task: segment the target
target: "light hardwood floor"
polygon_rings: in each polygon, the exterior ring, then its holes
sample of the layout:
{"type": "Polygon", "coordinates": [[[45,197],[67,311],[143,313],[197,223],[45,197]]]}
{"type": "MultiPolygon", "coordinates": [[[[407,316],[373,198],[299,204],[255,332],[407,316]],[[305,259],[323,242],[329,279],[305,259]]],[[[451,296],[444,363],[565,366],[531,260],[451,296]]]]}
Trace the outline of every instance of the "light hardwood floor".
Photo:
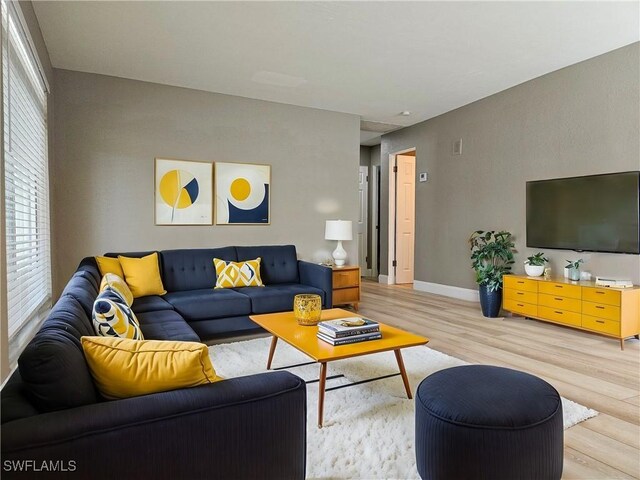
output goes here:
{"type": "Polygon", "coordinates": [[[505,366],[534,374],[551,383],[563,396],[600,412],[598,416],[581,423],[565,431],[565,455],[563,479],[621,479],[640,478],[640,342],[636,339],[625,342],[625,350],[621,351],[617,340],[538,321],[516,317],[488,319],[481,315],[479,304],[415,291],[411,287],[384,285],[365,280],[362,284],[361,313],[386,323],[429,337],[429,347],[470,362],[505,366]]]}

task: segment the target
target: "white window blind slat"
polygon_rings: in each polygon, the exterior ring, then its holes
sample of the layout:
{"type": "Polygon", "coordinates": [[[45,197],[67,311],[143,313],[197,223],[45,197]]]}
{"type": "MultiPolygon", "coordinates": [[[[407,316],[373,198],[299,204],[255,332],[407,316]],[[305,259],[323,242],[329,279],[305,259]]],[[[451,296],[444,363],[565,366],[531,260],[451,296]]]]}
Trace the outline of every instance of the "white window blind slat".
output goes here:
{"type": "Polygon", "coordinates": [[[2,45],[4,125],[5,212],[6,226],[5,236],[6,252],[7,297],[9,322],[9,338],[14,337],[29,321],[41,319],[43,307],[51,301],[51,262],[49,220],[49,188],[47,146],[47,95],[39,65],[31,51],[14,5],[2,0],[2,15],[3,41],[2,45]]]}

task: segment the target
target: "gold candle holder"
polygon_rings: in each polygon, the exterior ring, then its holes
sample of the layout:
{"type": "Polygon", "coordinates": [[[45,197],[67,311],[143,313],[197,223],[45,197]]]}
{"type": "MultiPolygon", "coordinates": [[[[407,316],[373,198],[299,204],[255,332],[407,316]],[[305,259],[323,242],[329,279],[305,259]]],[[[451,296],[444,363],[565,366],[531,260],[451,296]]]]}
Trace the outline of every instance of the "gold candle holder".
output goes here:
{"type": "Polygon", "coordinates": [[[320,321],[321,313],[321,296],[314,294],[299,294],[294,297],[294,304],[293,308],[295,317],[299,324],[305,326],[314,326],[320,321]]]}

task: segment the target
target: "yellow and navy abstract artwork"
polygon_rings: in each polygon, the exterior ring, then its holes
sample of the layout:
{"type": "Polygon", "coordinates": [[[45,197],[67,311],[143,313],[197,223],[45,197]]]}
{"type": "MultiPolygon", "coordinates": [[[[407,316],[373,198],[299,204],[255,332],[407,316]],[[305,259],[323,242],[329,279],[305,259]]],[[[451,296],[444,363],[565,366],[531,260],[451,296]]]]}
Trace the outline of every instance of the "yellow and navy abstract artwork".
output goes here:
{"type": "Polygon", "coordinates": [[[215,162],[215,171],[216,213],[216,224],[220,225],[229,224],[270,224],[270,165],[227,163],[215,162]]]}
{"type": "Polygon", "coordinates": [[[156,159],[156,224],[163,225],[212,225],[212,163],[174,160],[156,159]]]}

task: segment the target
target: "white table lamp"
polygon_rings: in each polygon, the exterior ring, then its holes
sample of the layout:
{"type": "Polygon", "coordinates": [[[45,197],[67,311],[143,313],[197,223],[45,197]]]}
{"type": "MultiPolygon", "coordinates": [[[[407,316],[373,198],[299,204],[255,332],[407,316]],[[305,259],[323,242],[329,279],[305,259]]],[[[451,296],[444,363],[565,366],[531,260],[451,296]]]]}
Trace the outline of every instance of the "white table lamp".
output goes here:
{"type": "Polygon", "coordinates": [[[342,246],[342,241],[352,240],[352,221],[332,220],[326,221],[325,234],[325,240],[338,240],[337,248],[332,253],[334,260],[336,266],[344,266],[347,257],[347,253],[342,246]]]}

